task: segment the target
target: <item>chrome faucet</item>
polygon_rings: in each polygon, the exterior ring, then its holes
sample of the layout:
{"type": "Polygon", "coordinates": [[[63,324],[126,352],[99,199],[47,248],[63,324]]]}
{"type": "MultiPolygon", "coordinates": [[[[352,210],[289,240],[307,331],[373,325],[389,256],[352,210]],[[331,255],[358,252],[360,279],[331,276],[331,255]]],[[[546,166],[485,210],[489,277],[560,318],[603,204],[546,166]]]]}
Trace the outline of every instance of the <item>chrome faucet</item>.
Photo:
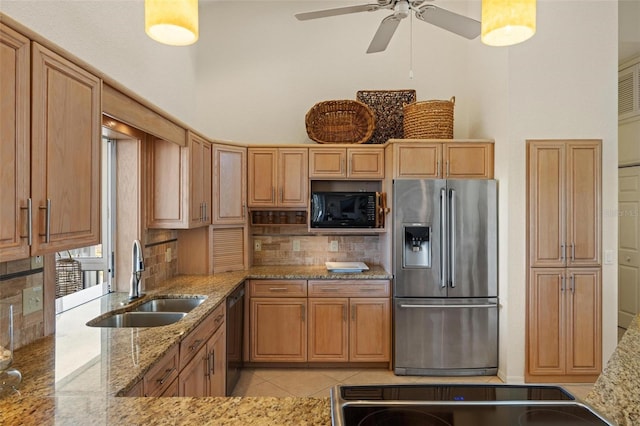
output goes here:
{"type": "Polygon", "coordinates": [[[129,298],[130,300],[138,298],[142,296],[140,292],[142,280],[142,272],[145,270],[143,254],[141,244],[139,240],[134,240],[132,250],[132,274],[130,284],[129,298]]]}

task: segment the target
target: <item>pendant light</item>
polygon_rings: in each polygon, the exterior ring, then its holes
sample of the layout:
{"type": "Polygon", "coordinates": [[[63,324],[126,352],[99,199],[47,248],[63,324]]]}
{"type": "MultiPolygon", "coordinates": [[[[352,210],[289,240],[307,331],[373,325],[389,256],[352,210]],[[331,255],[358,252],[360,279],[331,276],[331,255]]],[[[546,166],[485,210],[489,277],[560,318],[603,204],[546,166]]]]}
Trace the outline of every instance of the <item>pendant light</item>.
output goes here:
{"type": "Polygon", "coordinates": [[[481,35],[481,39],[484,44],[492,46],[507,46],[520,43],[528,39],[534,35],[536,31],[536,0],[482,0],[481,35]]]}
{"type": "Polygon", "coordinates": [[[145,31],[149,37],[161,43],[176,46],[183,46],[192,44],[196,42],[198,38],[198,0],[145,0],[145,31]]]}

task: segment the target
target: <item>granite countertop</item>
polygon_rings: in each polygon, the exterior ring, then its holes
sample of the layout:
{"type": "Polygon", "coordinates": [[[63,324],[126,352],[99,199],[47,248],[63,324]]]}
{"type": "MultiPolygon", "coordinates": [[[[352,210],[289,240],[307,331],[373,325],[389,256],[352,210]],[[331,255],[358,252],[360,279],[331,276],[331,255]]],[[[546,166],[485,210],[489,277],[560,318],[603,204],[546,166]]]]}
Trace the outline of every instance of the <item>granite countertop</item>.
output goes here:
{"type": "Polygon", "coordinates": [[[623,336],[610,359],[585,400],[599,411],[607,416],[621,426],[633,426],[640,425],[640,315],[637,315],[623,336]]]}
{"type": "Polygon", "coordinates": [[[14,367],[22,373],[23,380],[18,393],[0,399],[1,424],[23,424],[31,422],[38,424],[181,424],[206,423],[214,418],[217,424],[330,425],[329,398],[115,398],[127,393],[161,357],[191,331],[229,295],[239,284],[248,279],[391,279],[391,275],[378,265],[360,273],[329,273],[324,266],[263,266],[244,271],[207,275],[188,275],[178,276],[164,282],[159,289],[148,291],[143,300],[132,302],[137,305],[156,295],[206,295],[206,300],[178,322],[167,326],[151,328],[98,328],[85,326],[87,321],[111,311],[128,309],[126,293],[113,293],[90,302],[56,317],[56,333],[17,350],[14,356],[14,367]]]}

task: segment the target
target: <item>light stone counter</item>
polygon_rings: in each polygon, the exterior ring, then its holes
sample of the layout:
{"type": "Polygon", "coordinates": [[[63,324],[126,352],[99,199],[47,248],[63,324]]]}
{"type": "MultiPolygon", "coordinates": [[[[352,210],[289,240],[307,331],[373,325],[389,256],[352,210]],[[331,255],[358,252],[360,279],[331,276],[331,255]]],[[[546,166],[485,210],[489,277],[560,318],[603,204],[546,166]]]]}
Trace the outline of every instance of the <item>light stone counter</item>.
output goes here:
{"type": "Polygon", "coordinates": [[[598,410],[622,426],[635,426],[640,425],[640,315],[637,315],[625,333],[608,362],[606,367],[595,383],[593,388],[587,396],[586,401],[598,410]]]}
{"type": "Polygon", "coordinates": [[[329,273],[324,266],[276,266],[253,268],[248,271],[233,272],[211,275],[179,276],[167,281],[158,289],[147,293],[144,299],[133,303],[140,303],[154,295],[204,295],[208,298],[179,322],[167,326],[150,328],[95,328],[84,325],[87,321],[115,309],[126,309],[127,295],[123,293],[113,293],[66,312],[56,318],[56,334],[39,340],[16,351],[13,366],[22,372],[23,378],[19,393],[0,400],[0,425],[25,424],[98,424],[149,424],[292,425],[330,425],[329,398],[116,398],[129,391],[162,356],[192,330],[210,313],[240,284],[247,279],[390,279],[391,275],[378,266],[362,273],[348,274],[329,273]]]}

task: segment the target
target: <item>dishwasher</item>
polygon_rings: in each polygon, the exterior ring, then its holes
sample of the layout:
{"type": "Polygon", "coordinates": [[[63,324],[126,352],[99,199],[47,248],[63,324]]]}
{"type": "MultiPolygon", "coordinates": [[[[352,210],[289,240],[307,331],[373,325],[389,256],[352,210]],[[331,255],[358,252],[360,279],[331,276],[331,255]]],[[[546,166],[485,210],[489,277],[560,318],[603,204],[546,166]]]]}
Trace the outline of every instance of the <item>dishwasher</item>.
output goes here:
{"type": "Polygon", "coordinates": [[[227,297],[226,342],[226,396],[231,396],[233,390],[239,379],[241,370],[243,363],[242,349],[243,345],[244,309],[245,284],[243,283],[238,287],[227,297]]]}

